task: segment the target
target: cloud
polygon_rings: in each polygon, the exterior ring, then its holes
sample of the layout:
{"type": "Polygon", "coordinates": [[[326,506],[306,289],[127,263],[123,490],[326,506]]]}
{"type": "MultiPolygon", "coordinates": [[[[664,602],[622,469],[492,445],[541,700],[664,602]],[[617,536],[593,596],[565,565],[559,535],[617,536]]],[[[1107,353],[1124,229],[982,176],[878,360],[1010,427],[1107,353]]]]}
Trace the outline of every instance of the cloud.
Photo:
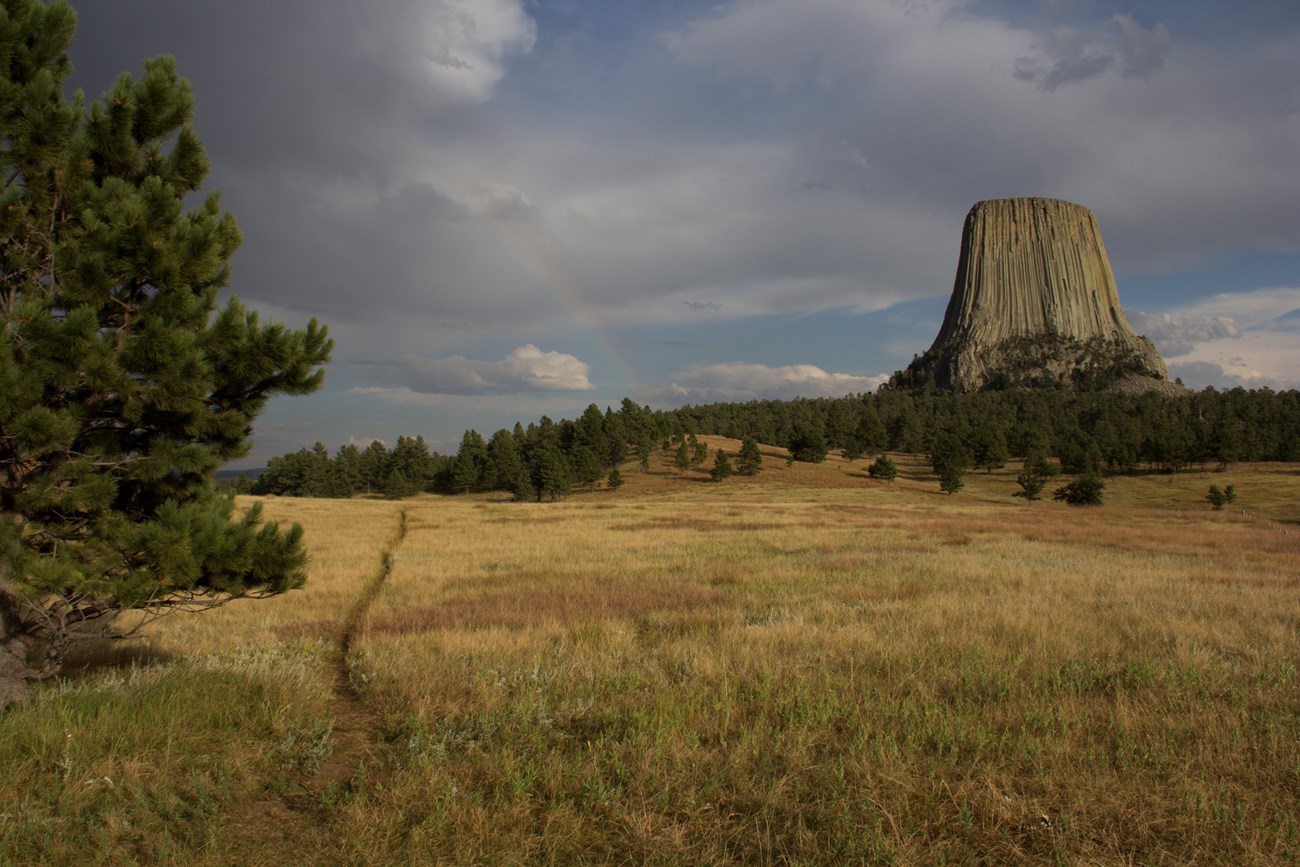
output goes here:
{"type": "Polygon", "coordinates": [[[774,367],[756,363],[732,362],[728,363],[696,365],[673,375],[671,385],[657,397],[669,406],[690,403],[735,402],[759,399],[790,399],[796,397],[836,397],[848,394],[873,391],[889,377],[885,374],[868,377],[845,373],[830,373],[814,365],[803,364],[774,367]]]}
{"type": "Polygon", "coordinates": [[[1161,22],[1149,30],[1145,30],[1129,15],[1121,13],[1111,18],[1111,23],[1120,33],[1115,42],[1118,56],[1118,65],[1121,76],[1125,78],[1147,78],[1161,70],[1172,43],[1169,29],[1161,22]]]}
{"type": "Polygon", "coordinates": [[[1191,352],[1198,343],[1220,338],[1237,338],[1242,335],[1232,318],[1224,316],[1208,316],[1191,313],[1169,314],[1149,314],[1142,311],[1136,311],[1127,314],[1127,318],[1136,331],[1151,339],[1165,358],[1177,357],[1191,352]]]}
{"type": "Polygon", "coordinates": [[[1185,384],[1195,388],[1211,385],[1218,387],[1244,386],[1251,388],[1300,388],[1300,347],[1295,338],[1300,320],[1300,287],[1271,287],[1243,293],[1222,293],[1179,309],[1156,315],[1137,312],[1129,315],[1130,324],[1153,339],[1162,353],[1172,359],[1168,364],[1171,376],[1182,378],[1185,384]]]}
{"type": "Polygon", "coordinates": [[[1197,391],[1209,386],[1220,390],[1238,387],[1251,389],[1270,388],[1277,390],[1286,388],[1281,381],[1265,376],[1244,376],[1227,372],[1222,365],[1213,362],[1196,361],[1179,363],[1169,365],[1170,376],[1179,379],[1188,387],[1197,391]]]}
{"type": "Polygon", "coordinates": [[[543,282],[560,282],[606,323],[676,323],[700,318],[691,302],[719,304],[719,318],[880,306],[948,291],[963,214],[978,198],[1041,193],[1079,201],[1097,211],[1116,269],[1175,261],[1241,246],[1292,250],[1299,236],[1300,156],[1294,142],[1293,34],[1241,48],[1170,40],[1168,28],[1120,14],[1066,31],[1043,32],[987,13],[997,3],[762,0],[680,6],[656,14],[621,6],[619,41],[602,45],[586,9],[561,17],[525,0],[391,0],[382,11],[340,2],[182,4],[142,0],[122,10],[88,4],[82,14],[87,46],[101,53],[94,92],[144,55],[172,50],[197,89],[198,125],[214,162],[213,180],[248,238],[234,267],[235,288],[246,300],[314,314],[329,322],[408,323],[413,330],[452,326],[535,340],[539,324],[569,315],[543,282]],[[1036,75],[1078,76],[1069,59],[1097,56],[1109,67],[1087,88],[1030,89],[1015,77],[1017,58],[1028,58],[1036,75]],[[230,63],[227,44],[241,45],[240,63],[230,63]]]}
{"type": "Polygon", "coordinates": [[[1041,52],[1038,57],[1017,57],[1014,74],[1017,78],[1034,83],[1043,90],[1053,91],[1064,84],[1086,80],[1102,74],[1114,67],[1115,57],[1109,52],[1104,50],[1085,34],[1071,28],[1061,28],[1054,31],[1035,46],[1041,52]]]}
{"type": "MultiPolygon", "coordinates": [[[[476,0],[469,2],[435,0],[413,6],[413,20],[403,21],[392,32],[382,33],[372,43],[374,52],[410,51],[416,59],[414,69],[422,73],[432,88],[450,102],[483,102],[505,74],[503,60],[507,54],[531,51],[536,37],[536,25],[515,0],[476,0]]],[[[374,19],[389,20],[387,16],[370,16],[374,19]]]]}
{"type": "Polygon", "coordinates": [[[1099,31],[1090,33],[1073,28],[1056,28],[1036,43],[1037,56],[1023,56],[1016,59],[1014,74],[1016,78],[1033,83],[1043,90],[1053,91],[1066,84],[1085,81],[1116,69],[1122,78],[1149,78],[1162,68],[1172,43],[1168,29],[1162,22],[1144,30],[1129,14],[1115,14],[1099,31]]]}
{"type": "Polygon", "coordinates": [[[407,354],[394,363],[369,363],[360,365],[375,379],[388,384],[385,388],[365,387],[353,390],[364,394],[387,393],[399,401],[405,398],[417,400],[416,395],[461,395],[514,394],[540,391],[557,392],[588,391],[594,388],[588,377],[590,366],[570,354],[543,351],[531,344],[516,348],[502,360],[493,362],[473,360],[459,356],[436,359],[407,354]]]}
{"type": "Polygon", "coordinates": [[[540,212],[535,204],[523,190],[508,184],[487,182],[480,184],[466,196],[465,203],[473,212],[490,220],[505,221],[527,221],[536,219],[540,212]]]}
{"type": "Polygon", "coordinates": [[[1195,316],[1232,316],[1235,324],[1244,331],[1282,327],[1295,319],[1300,311],[1300,287],[1267,287],[1246,292],[1222,293],[1203,299],[1183,308],[1183,312],[1195,316]]]}

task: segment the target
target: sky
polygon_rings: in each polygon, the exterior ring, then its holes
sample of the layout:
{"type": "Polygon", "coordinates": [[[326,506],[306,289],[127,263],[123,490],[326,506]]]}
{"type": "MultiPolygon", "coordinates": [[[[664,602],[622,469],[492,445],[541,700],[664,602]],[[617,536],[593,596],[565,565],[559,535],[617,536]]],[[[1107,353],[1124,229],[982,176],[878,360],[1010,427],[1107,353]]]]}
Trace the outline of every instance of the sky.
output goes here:
{"type": "Polygon", "coordinates": [[[247,237],[234,258],[230,290],[265,318],[299,326],[315,316],[336,341],[325,387],[313,396],[276,398],[257,422],[248,467],[320,440],[328,447],[421,434],[435,450],[454,453],[466,428],[489,434],[518,422],[577,417],[588,404],[617,407],[625,395],[659,410],[691,403],[867,393],[933,342],[952,286],[964,216],[977,200],[1040,195],[1078,202],[1096,214],[1129,322],[1156,342],[1172,373],[1190,386],[1300,388],[1300,5],[1293,0],[616,0],[81,0],[72,83],[94,98],[147,57],[172,53],[196,92],[195,126],[213,163],[209,181],[247,237]]]}

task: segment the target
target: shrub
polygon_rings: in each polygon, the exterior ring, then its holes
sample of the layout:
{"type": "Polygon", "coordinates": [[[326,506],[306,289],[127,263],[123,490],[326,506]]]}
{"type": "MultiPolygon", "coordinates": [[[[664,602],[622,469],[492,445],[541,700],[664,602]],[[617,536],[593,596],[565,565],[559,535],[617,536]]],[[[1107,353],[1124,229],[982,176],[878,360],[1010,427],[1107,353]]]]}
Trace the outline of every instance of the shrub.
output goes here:
{"type": "Polygon", "coordinates": [[[868,469],[868,474],[871,478],[891,482],[897,477],[897,467],[890,457],[882,453],[868,469]]]}
{"type": "Polygon", "coordinates": [[[1098,505],[1102,503],[1105,484],[1098,474],[1091,472],[1081,476],[1071,483],[1056,489],[1053,496],[1055,500],[1063,501],[1070,505],[1098,505]]]}

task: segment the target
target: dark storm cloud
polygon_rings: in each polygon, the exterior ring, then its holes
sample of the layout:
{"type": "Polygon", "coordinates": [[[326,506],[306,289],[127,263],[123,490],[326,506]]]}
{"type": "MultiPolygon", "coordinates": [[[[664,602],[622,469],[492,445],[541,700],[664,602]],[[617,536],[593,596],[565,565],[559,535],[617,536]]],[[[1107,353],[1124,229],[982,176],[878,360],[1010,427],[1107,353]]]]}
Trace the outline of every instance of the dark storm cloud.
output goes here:
{"type": "Polygon", "coordinates": [[[196,90],[196,126],[214,163],[211,185],[222,190],[224,204],[238,217],[247,239],[236,261],[235,290],[245,297],[338,320],[390,317],[397,309],[455,319],[484,278],[510,292],[517,274],[483,273],[483,261],[501,258],[485,218],[518,216],[527,203],[506,197],[480,215],[418,171],[420,157],[437,135],[436,119],[458,128],[474,125],[455,120],[486,100],[504,73],[503,58],[531,47],[535,29],[514,0],[438,1],[395,0],[381,5],[334,2],[228,0],[222,3],[135,2],[81,8],[79,35],[73,54],[79,86],[96,95],[121,70],[138,70],[142,57],[172,52],[196,90]]]}
{"type": "Polygon", "coordinates": [[[1067,27],[1056,28],[1035,45],[1039,55],[1016,58],[1015,77],[1032,82],[1046,91],[1054,91],[1061,86],[1094,78],[1115,69],[1123,78],[1147,78],[1161,70],[1172,43],[1168,28],[1161,22],[1146,30],[1129,15],[1117,14],[1093,33],[1067,27]]]}

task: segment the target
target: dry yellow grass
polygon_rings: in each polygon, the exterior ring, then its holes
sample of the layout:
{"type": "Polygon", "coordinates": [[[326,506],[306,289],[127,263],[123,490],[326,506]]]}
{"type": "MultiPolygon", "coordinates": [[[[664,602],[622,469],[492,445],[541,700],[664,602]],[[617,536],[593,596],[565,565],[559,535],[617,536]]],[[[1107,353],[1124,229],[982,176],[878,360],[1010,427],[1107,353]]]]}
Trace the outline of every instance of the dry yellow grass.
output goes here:
{"type": "MultiPolygon", "coordinates": [[[[513,504],[495,496],[340,502],[279,500],[267,513],[305,523],[314,556],[311,584],[300,593],[167,624],[155,641],[181,660],[229,646],[293,648],[336,627],[368,581],[403,509],[407,532],[352,649],[353,672],[391,747],[383,767],[366,768],[264,853],[266,859],[316,863],[1292,863],[1300,857],[1300,685],[1299,478],[1293,465],[1109,480],[1107,506],[1087,510],[1013,499],[1015,468],[969,475],[964,493],[944,496],[920,461],[899,455],[901,478],[891,486],[865,479],[866,461],[787,466],[771,451],[762,476],[710,485],[699,472],[625,470],[626,486],[550,504],[513,504]],[[1202,496],[1211,482],[1237,485],[1238,511],[1211,513],[1202,496]]],[[[182,859],[230,863],[218,809],[199,821],[207,840],[174,840],[182,859]]],[[[258,748],[268,752],[284,735],[264,722],[258,748]]],[[[219,790],[209,798],[234,804],[246,789],[219,790]]]]}
{"type": "MultiPolygon", "coordinates": [[[[372,696],[409,753],[380,798],[359,798],[342,812],[342,826],[370,841],[369,849],[416,860],[628,860],[658,862],[1030,860],[1185,862],[1189,860],[1285,861],[1296,853],[1297,769],[1288,728],[1297,711],[1297,541],[1263,520],[1200,509],[1150,507],[1164,479],[1119,480],[1116,506],[1081,510],[1012,500],[1006,473],[971,480],[971,494],[948,498],[927,480],[878,485],[855,479],[856,466],[772,466],[764,476],[721,486],[632,479],[626,489],[539,507],[460,498],[412,511],[411,531],[357,654],[372,696]]],[[[1267,470],[1241,488],[1268,484],[1267,470]]]]}
{"type": "MultiPolygon", "coordinates": [[[[373,575],[381,552],[391,538],[402,504],[379,500],[323,500],[261,497],[266,520],[303,526],[310,552],[307,584],[301,589],[264,600],[239,600],[200,615],[178,614],[161,619],[145,639],[162,653],[203,654],[217,652],[248,643],[262,644],[305,637],[333,638],[365,581],[373,575]]],[[[240,497],[236,504],[245,509],[254,498],[240,497]]]]}

